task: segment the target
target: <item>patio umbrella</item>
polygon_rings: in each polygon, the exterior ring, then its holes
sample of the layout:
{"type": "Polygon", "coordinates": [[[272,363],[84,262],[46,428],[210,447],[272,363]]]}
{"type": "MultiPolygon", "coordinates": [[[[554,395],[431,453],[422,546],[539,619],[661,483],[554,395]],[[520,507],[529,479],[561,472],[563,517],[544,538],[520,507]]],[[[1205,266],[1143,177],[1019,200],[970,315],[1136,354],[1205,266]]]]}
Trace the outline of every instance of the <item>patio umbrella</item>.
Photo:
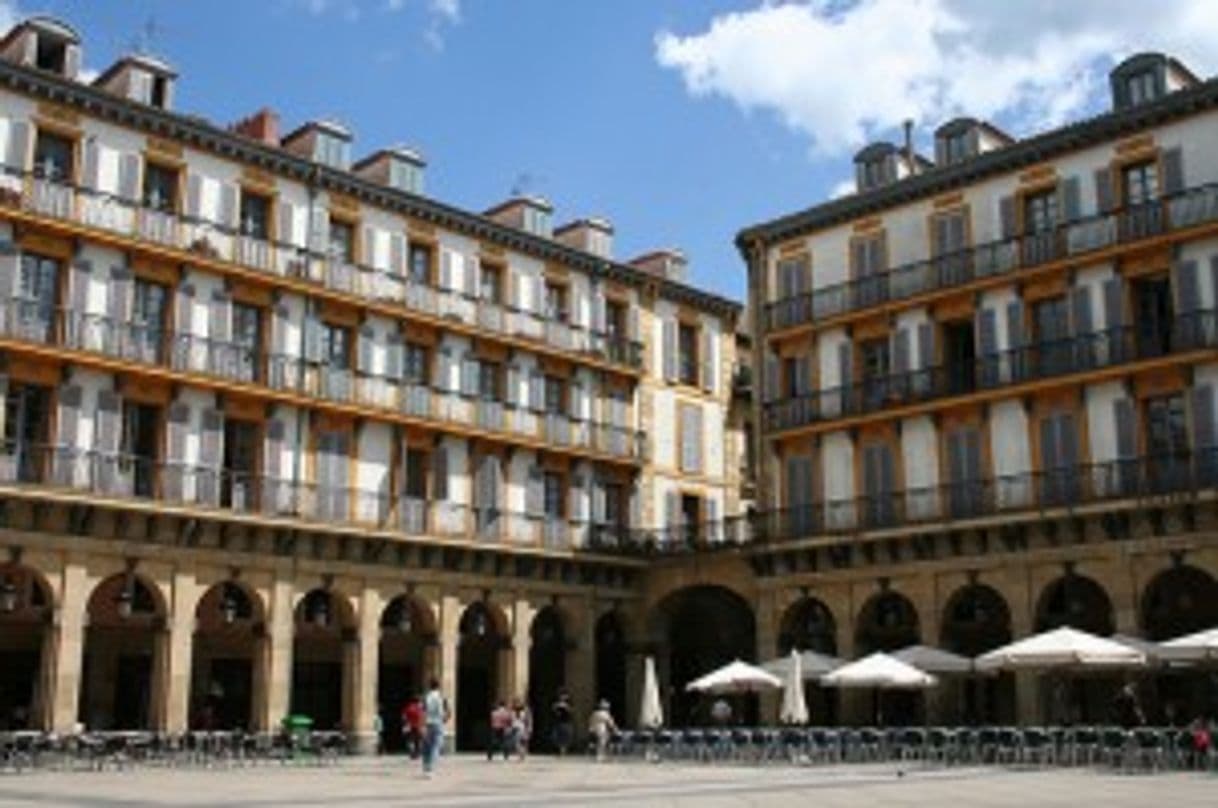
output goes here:
{"type": "Polygon", "coordinates": [[[1135,636],[1118,633],[1113,635],[1110,639],[1139,651],[1145,655],[1148,664],[1159,664],[1167,662],[1174,657],[1161,644],[1135,636]]]}
{"type": "Polygon", "coordinates": [[[793,650],[790,657],[790,662],[784,684],[782,705],[780,711],[780,720],[787,724],[805,724],[810,720],[804,692],[804,679],[802,671],[802,662],[800,654],[793,650]]]}
{"type": "Polygon", "coordinates": [[[691,682],[686,686],[686,690],[710,693],[753,693],[782,687],[782,680],[765,670],[740,660],[736,660],[691,682]]]}
{"type": "Polygon", "coordinates": [[[1104,638],[1066,626],[1016,641],[977,657],[975,663],[977,670],[1072,670],[1128,668],[1145,666],[1148,658],[1144,652],[1116,640],[1104,638]]]}
{"type": "Polygon", "coordinates": [[[822,676],[843,665],[844,661],[837,657],[813,651],[807,650],[797,652],[765,662],[760,666],[765,670],[785,680],[795,658],[799,659],[802,675],[805,680],[817,680],[822,676]]]}
{"type": "Polygon", "coordinates": [[[912,645],[892,653],[893,657],[924,672],[943,675],[962,674],[967,674],[973,671],[973,661],[962,656],[940,649],[924,645],[912,645]]]}
{"type": "Polygon", "coordinates": [[[913,689],[930,688],[938,683],[936,677],[886,653],[878,652],[847,664],[821,677],[820,681],[823,685],[845,688],[913,689]]]}
{"type": "Polygon", "coordinates": [[[1163,642],[1159,646],[1165,658],[1170,661],[1193,662],[1210,661],[1218,659],[1218,628],[1212,628],[1163,642]]]}
{"type": "Polygon", "coordinates": [[[661,727],[664,722],[657,677],[653,658],[649,656],[645,660],[645,665],[642,698],[639,716],[639,725],[644,728],[653,729],[661,727]]]}

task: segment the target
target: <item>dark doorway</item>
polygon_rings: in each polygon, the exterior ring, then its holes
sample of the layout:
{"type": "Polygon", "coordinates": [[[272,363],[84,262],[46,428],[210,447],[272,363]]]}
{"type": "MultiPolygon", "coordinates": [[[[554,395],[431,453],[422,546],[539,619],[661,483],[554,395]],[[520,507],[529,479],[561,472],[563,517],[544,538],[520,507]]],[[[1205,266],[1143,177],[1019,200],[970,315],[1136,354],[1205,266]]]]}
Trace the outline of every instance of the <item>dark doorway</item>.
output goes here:
{"type": "Polygon", "coordinates": [[[624,726],[628,713],[626,702],[626,680],[627,672],[625,635],[621,625],[621,621],[615,611],[610,611],[599,618],[596,627],[596,700],[604,699],[609,702],[611,712],[618,724],[624,726]]]}
{"type": "Polygon", "coordinates": [[[973,325],[971,321],[959,321],[945,324],[943,328],[943,365],[945,377],[942,383],[946,384],[948,394],[960,394],[972,391],[975,387],[976,349],[973,325]]]}
{"type": "Polygon", "coordinates": [[[118,657],[114,699],[114,719],[112,727],[117,730],[128,730],[145,729],[150,727],[149,702],[151,691],[152,657],[147,654],[129,655],[125,654],[118,657]]]}
{"type": "Polygon", "coordinates": [[[47,629],[51,621],[51,596],[45,581],[30,568],[14,563],[0,564],[0,731],[9,730],[38,729],[43,727],[45,711],[38,700],[47,696],[38,692],[43,645],[47,640],[47,629]]]}
{"type": "Polygon", "coordinates": [[[321,730],[344,729],[348,727],[343,695],[348,676],[346,646],[356,640],[354,615],[345,597],[323,588],[311,590],[302,598],[295,611],[295,633],[290,713],[311,716],[315,728],[321,730]]]}
{"type": "Polygon", "coordinates": [[[505,638],[500,623],[486,602],[479,601],[470,605],[461,617],[458,655],[457,698],[457,748],[462,751],[485,750],[489,741],[489,715],[498,691],[499,656],[505,645],[505,638]]]}
{"type": "Polygon", "coordinates": [[[531,744],[532,749],[545,752],[556,751],[554,740],[554,724],[552,708],[565,685],[566,651],[566,639],[561,615],[555,607],[547,606],[537,613],[531,627],[531,639],[529,663],[529,703],[534,719],[534,732],[531,744]]]}
{"type": "Polygon", "coordinates": [[[341,661],[297,661],[293,667],[292,688],[290,712],[294,715],[304,715],[312,718],[314,728],[323,730],[340,729],[342,725],[342,701],[343,667],[341,661]]]}
{"type": "MultiPolygon", "coordinates": [[[[1104,638],[1114,631],[1114,616],[1110,599],[1102,587],[1092,579],[1070,572],[1059,578],[1045,588],[1040,597],[1036,615],[1036,629],[1039,633],[1066,625],[1104,638]]],[[[1120,675],[1101,675],[1081,677],[1051,675],[1045,677],[1045,685],[1042,689],[1043,706],[1050,722],[1059,724],[1093,723],[1111,720],[1114,697],[1121,683],[1120,675]]]]}
{"type": "MultiPolygon", "coordinates": [[[[856,630],[855,645],[859,657],[879,651],[892,652],[920,642],[919,617],[912,603],[905,596],[893,591],[883,591],[867,601],[860,614],[856,630]]],[[[873,722],[889,726],[924,724],[924,700],[921,693],[908,691],[886,691],[873,694],[873,722]]]]}
{"type": "MultiPolygon", "coordinates": [[[[801,652],[810,651],[834,657],[837,653],[836,622],[831,612],[823,602],[813,597],[804,597],[787,609],[782,618],[778,642],[778,651],[781,656],[787,656],[794,650],[801,652]]],[[[839,701],[837,689],[819,686],[814,679],[809,679],[805,671],[805,697],[811,723],[819,725],[836,725],[839,719],[839,701]]]]}
{"type": "Polygon", "coordinates": [[[1133,297],[1135,332],[1139,357],[1151,357],[1164,355],[1171,350],[1174,310],[1170,281],[1165,275],[1159,278],[1137,280],[1133,285],[1133,297]]]}
{"type": "Polygon", "coordinates": [[[427,648],[435,645],[435,632],[430,610],[411,595],[400,595],[388,603],[382,613],[379,649],[378,702],[382,723],[382,748],[388,752],[400,752],[406,750],[405,737],[402,730],[402,711],[410,699],[423,696],[425,687],[425,665],[427,648]]]}
{"type": "Polygon", "coordinates": [[[213,658],[210,665],[208,691],[204,697],[214,728],[224,730],[249,730],[252,726],[252,698],[253,666],[250,658],[213,658]]]}
{"type": "MultiPolygon", "coordinates": [[[[991,587],[975,583],[962,587],[951,596],[944,611],[942,634],[942,643],[945,650],[968,657],[976,657],[1012,641],[1011,619],[1008,605],[1001,595],[991,587]]],[[[948,722],[968,724],[1006,725],[1015,721],[1015,691],[1013,674],[1002,673],[997,675],[973,676],[941,683],[947,692],[945,708],[948,722]]]]}

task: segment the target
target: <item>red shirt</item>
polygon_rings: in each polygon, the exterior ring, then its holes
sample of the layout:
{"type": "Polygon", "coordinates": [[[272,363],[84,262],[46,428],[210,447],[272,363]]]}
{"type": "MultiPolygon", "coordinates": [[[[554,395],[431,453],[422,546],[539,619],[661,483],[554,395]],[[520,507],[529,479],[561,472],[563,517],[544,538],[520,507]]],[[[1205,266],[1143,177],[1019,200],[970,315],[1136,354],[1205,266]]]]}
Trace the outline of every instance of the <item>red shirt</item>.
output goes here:
{"type": "Polygon", "coordinates": [[[423,725],[423,711],[420,702],[416,700],[412,700],[405,705],[402,712],[402,717],[405,724],[412,729],[421,729],[423,725]]]}

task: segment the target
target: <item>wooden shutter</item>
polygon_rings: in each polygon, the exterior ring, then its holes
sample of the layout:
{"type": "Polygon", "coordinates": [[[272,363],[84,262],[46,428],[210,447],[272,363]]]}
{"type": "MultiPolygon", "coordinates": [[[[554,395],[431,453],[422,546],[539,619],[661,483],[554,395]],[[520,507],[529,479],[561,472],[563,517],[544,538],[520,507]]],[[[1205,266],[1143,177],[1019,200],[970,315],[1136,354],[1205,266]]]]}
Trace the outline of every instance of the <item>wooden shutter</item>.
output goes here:
{"type": "Polygon", "coordinates": [[[853,356],[853,345],[848,339],[839,344],[838,354],[839,376],[839,382],[841,387],[845,388],[851,385],[853,378],[852,358],[853,356]]]}
{"type": "Polygon", "coordinates": [[[202,190],[203,178],[195,172],[189,172],[187,176],[187,186],[185,214],[188,219],[195,220],[201,219],[202,213],[202,190]]]}
{"type": "Polygon", "coordinates": [[[377,234],[376,229],[369,225],[364,225],[361,229],[361,246],[360,263],[368,268],[379,269],[383,268],[381,263],[377,254],[377,234]]]}
{"type": "Polygon", "coordinates": [[[389,240],[390,262],[389,270],[392,274],[405,277],[408,272],[408,243],[405,235],[398,232],[392,232],[389,240]]]}
{"type": "Polygon", "coordinates": [[[1098,213],[1105,214],[1112,212],[1116,207],[1113,178],[1113,173],[1110,168],[1105,167],[1095,170],[1094,179],[1098,213]]]}
{"type": "Polygon", "coordinates": [[[323,358],[323,325],[313,311],[305,314],[304,325],[304,359],[309,362],[321,362],[323,358]]]}
{"type": "Polygon", "coordinates": [[[910,333],[908,328],[900,327],[894,331],[892,339],[892,367],[894,375],[900,376],[909,372],[910,368],[910,333]]]}
{"type": "Polygon", "coordinates": [[[1075,336],[1084,336],[1092,333],[1094,329],[1093,323],[1090,291],[1087,286],[1079,286],[1071,291],[1071,323],[1072,331],[1075,336]]]}
{"type": "Polygon", "coordinates": [[[234,231],[239,229],[240,201],[240,188],[234,183],[226,182],[221,184],[219,215],[219,224],[234,231]]]}
{"type": "Polygon", "coordinates": [[[460,391],[462,395],[469,397],[477,396],[479,392],[479,384],[480,366],[477,360],[467,356],[463,358],[461,362],[460,385],[460,391]]]}
{"type": "Polygon", "coordinates": [[[16,172],[25,173],[28,169],[28,163],[31,153],[32,128],[29,122],[23,121],[11,121],[9,128],[9,136],[5,160],[8,167],[16,172]]]}
{"type": "Polygon", "coordinates": [[[100,144],[93,140],[89,140],[84,143],[83,153],[82,182],[86,188],[96,191],[100,190],[100,144]]]}
{"type": "Polygon", "coordinates": [[[98,394],[98,406],[94,439],[94,448],[98,454],[109,458],[118,452],[121,433],[121,399],[116,392],[108,390],[101,390],[98,394]]]}
{"type": "Polygon", "coordinates": [[[1060,196],[1060,213],[1059,221],[1072,222],[1078,220],[1081,216],[1080,181],[1078,176],[1072,176],[1059,181],[1058,191],[1060,196]]]}
{"type": "Polygon", "coordinates": [[[1061,464],[1060,454],[1057,439],[1056,416],[1047,416],[1040,421],[1039,428],[1040,452],[1041,469],[1048,470],[1059,468],[1061,464]]]}
{"type": "Polygon", "coordinates": [[[701,334],[702,338],[702,377],[701,381],[703,390],[713,394],[716,389],[716,384],[718,357],[716,335],[711,329],[703,327],[701,334]]]}
{"type": "Polygon", "coordinates": [[[112,267],[107,293],[107,315],[114,324],[124,324],[130,322],[131,316],[133,285],[133,277],[131,271],[124,267],[112,267]]]}
{"type": "Polygon", "coordinates": [[[949,242],[950,238],[949,231],[948,214],[932,217],[932,229],[931,252],[932,257],[939,257],[950,253],[949,242]]]}
{"type": "Polygon", "coordinates": [[[68,384],[59,388],[57,399],[58,407],[56,429],[56,442],[58,446],[75,450],[79,448],[79,422],[83,396],[83,390],[80,385],[68,384]]]}
{"type": "MultiPolygon", "coordinates": [[[[187,283],[181,283],[175,293],[174,328],[174,332],[179,335],[187,335],[193,332],[193,321],[194,301],[196,290],[193,284],[187,283]]],[[[187,345],[182,345],[181,348],[185,349],[187,345]]]]}
{"type": "Polygon", "coordinates": [[[1214,401],[1213,389],[1212,385],[1199,385],[1192,390],[1191,399],[1194,445],[1196,451],[1201,452],[1214,449],[1218,444],[1216,439],[1214,401]]]}
{"type": "Polygon", "coordinates": [[[530,375],[530,379],[528,395],[529,408],[535,412],[540,412],[544,410],[545,402],[544,398],[545,386],[545,379],[543,374],[538,370],[534,370],[530,375]]]}
{"type": "Polygon", "coordinates": [[[188,472],[185,466],[186,444],[190,429],[191,410],[188,404],[181,402],[175,402],[168,407],[166,430],[166,465],[163,477],[167,495],[170,499],[179,500],[185,497],[184,482],[188,472]]]}
{"type": "Polygon", "coordinates": [[[702,418],[702,407],[697,404],[683,404],[681,418],[681,446],[682,471],[699,474],[702,470],[702,443],[703,439],[702,418]]]}
{"type": "Polygon", "coordinates": [[[466,294],[472,298],[478,297],[480,293],[479,284],[480,266],[480,262],[477,256],[473,255],[467,255],[464,260],[464,286],[466,294]]]}
{"type": "Polygon", "coordinates": [[[526,510],[529,515],[540,516],[544,514],[544,490],[543,473],[540,467],[534,465],[529,468],[526,484],[526,510]]]}
{"type": "Polygon", "coordinates": [[[276,202],[278,210],[278,226],[277,233],[278,241],[283,244],[295,246],[299,245],[296,233],[296,207],[290,202],[281,200],[276,202]]]}
{"type": "Polygon", "coordinates": [[[227,292],[216,290],[213,294],[209,309],[209,337],[215,343],[227,343],[231,341],[231,301],[227,292]]]}
{"type": "Polygon", "coordinates": [[[514,365],[508,365],[506,369],[505,402],[510,407],[516,407],[520,402],[520,388],[522,376],[520,368],[514,365]]]}
{"type": "Polygon", "coordinates": [[[670,382],[676,381],[678,376],[678,327],[675,319],[668,317],[663,320],[663,341],[662,345],[663,357],[663,374],[665,379],[670,382]]]}
{"type": "Polygon", "coordinates": [[[198,498],[204,503],[215,504],[219,502],[219,475],[222,471],[223,459],[224,413],[220,410],[210,408],[203,411],[199,455],[199,463],[200,467],[198,498]]]}
{"type": "Polygon", "coordinates": [[[1119,328],[1124,325],[1124,300],[1123,281],[1119,276],[1105,280],[1103,288],[1104,306],[1105,328],[1110,330],[1119,328]]]}
{"type": "Polygon", "coordinates": [[[1072,469],[1078,465],[1080,449],[1079,439],[1073,414],[1069,413],[1064,413],[1058,416],[1058,425],[1060,456],[1061,461],[1064,467],[1072,469]]]}
{"type": "Polygon", "coordinates": [[[365,325],[359,329],[358,334],[357,362],[356,371],[369,376],[373,371],[373,351],[375,340],[375,333],[371,326],[365,325]]]}
{"type": "Polygon", "coordinates": [[[392,382],[402,382],[404,375],[404,364],[405,348],[402,335],[399,331],[393,331],[388,336],[386,349],[385,374],[392,382]]]}
{"type": "Polygon", "coordinates": [[[982,308],[977,315],[977,332],[978,348],[977,352],[979,356],[990,356],[997,353],[996,312],[991,308],[982,308]]]}
{"type": "Polygon", "coordinates": [[[680,495],[676,492],[670,491],[665,494],[666,527],[672,530],[680,527],[683,523],[680,505],[680,495]]]}
{"type": "Polygon", "coordinates": [[[935,328],[933,323],[925,322],[918,325],[918,343],[919,365],[920,369],[928,369],[934,367],[935,361],[935,328]]]}
{"type": "Polygon", "coordinates": [[[92,273],[92,263],[85,259],[78,259],[72,263],[69,275],[69,298],[70,314],[81,322],[85,322],[84,318],[88,311],[88,302],[92,273]]]}
{"type": "Polygon", "coordinates": [[[1176,264],[1176,285],[1177,307],[1180,313],[1190,313],[1198,310],[1200,306],[1199,273],[1197,262],[1193,260],[1187,260],[1176,264]]]}
{"type": "Polygon", "coordinates": [[[448,500],[449,494],[448,453],[447,447],[440,445],[434,448],[432,452],[432,498],[436,501],[448,500]]]}
{"type": "Polygon", "coordinates": [[[316,202],[309,212],[309,219],[308,247],[315,253],[328,254],[330,235],[330,220],[329,211],[316,202]]]}
{"type": "Polygon", "coordinates": [[[1003,240],[1014,238],[1017,234],[1017,223],[1015,199],[1013,196],[1005,196],[999,199],[999,214],[1001,233],[1003,240]]]}
{"type": "Polygon", "coordinates": [[[1006,310],[1007,318],[1007,328],[1008,348],[1015,351],[1025,345],[1024,324],[1024,304],[1017,300],[1009,303],[1006,310]]]}
{"type": "Polygon", "coordinates": [[[440,271],[439,284],[441,289],[448,290],[453,290],[456,286],[454,277],[453,254],[451,250],[442,247],[440,250],[440,271]]]}
{"type": "Polygon", "coordinates": [[[1184,171],[1181,147],[1175,147],[1161,152],[1160,158],[1163,169],[1163,192],[1167,195],[1179,194],[1184,188],[1184,171]]]}
{"type": "Polygon", "coordinates": [[[131,152],[122,152],[119,157],[118,174],[118,196],[127,202],[135,202],[139,200],[140,196],[139,184],[141,159],[139,154],[131,152]]]}
{"type": "Polygon", "coordinates": [[[1116,437],[1116,455],[1119,460],[1130,460],[1135,458],[1137,454],[1136,439],[1136,419],[1133,401],[1129,398],[1120,398],[1113,401],[1113,414],[1116,437]]]}

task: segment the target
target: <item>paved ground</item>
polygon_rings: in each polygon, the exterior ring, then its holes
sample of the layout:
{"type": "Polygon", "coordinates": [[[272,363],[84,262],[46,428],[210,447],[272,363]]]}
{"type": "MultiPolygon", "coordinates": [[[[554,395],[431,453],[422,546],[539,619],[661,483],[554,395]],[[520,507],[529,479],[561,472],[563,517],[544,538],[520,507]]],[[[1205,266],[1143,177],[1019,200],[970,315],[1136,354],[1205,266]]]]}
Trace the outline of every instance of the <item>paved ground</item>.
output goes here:
{"type": "Polygon", "coordinates": [[[146,770],[94,773],[40,773],[0,776],[0,806],[81,806],[85,807],[246,805],[253,806],[388,806],[402,804],[438,806],[548,805],[557,808],[569,806],[746,806],[813,805],[826,808],[837,806],[988,807],[993,806],[1146,806],[1158,803],[1175,808],[1218,805],[1218,776],[1199,774],[1113,775],[1083,770],[1017,771],[965,768],[938,770],[913,768],[900,777],[893,765],[814,767],[773,766],[763,767],[631,763],[596,765],[588,762],[543,760],[489,764],[474,757],[447,759],[435,779],[423,780],[416,766],[397,760],[350,760],[328,768],[285,768],[274,766],[232,770],[146,770]]]}

